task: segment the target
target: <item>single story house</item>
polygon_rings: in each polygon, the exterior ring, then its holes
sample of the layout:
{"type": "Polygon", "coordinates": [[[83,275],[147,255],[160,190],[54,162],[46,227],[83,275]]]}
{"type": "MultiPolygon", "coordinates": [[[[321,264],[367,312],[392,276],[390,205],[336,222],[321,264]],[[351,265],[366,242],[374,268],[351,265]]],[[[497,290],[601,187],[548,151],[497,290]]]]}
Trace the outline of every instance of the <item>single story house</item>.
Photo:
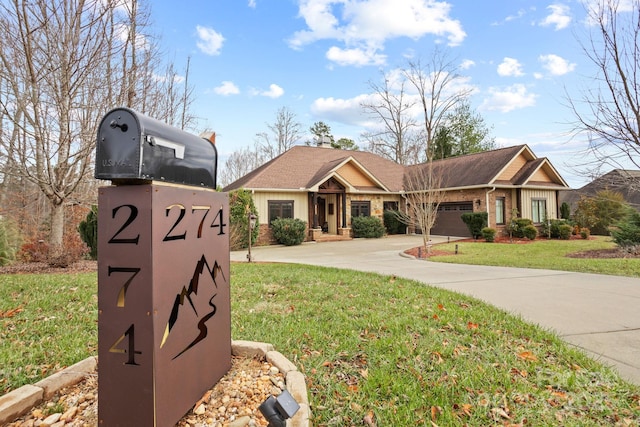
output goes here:
{"type": "MultiPolygon", "coordinates": [[[[259,244],[271,242],[269,225],[274,218],[298,218],[309,224],[308,240],[319,240],[328,236],[350,236],[351,217],[362,215],[382,217],[385,209],[406,209],[405,178],[411,171],[426,165],[404,166],[369,152],[340,150],[324,146],[294,146],[289,150],[227,186],[222,191],[230,191],[243,188],[251,191],[257,208],[260,226],[259,244]]],[[[532,219],[537,224],[548,218],[558,218],[558,194],[569,187],[547,158],[537,158],[527,145],[510,147],[435,161],[433,167],[440,180],[444,195],[432,234],[451,236],[469,236],[469,231],[459,216],[465,212],[488,212],[489,227],[502,229],[511,217],[512,209],[518,209],[519,216],[532,219]]]]}

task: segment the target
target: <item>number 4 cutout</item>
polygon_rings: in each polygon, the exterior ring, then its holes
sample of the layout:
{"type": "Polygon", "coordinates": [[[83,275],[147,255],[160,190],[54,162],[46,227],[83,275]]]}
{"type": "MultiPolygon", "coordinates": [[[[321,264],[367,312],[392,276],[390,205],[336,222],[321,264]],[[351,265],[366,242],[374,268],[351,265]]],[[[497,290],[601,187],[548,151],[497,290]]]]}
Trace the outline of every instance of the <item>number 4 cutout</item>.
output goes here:
{"type": "Polygon", "coordinates": [[[109,352],[111,353],[128,354],[128,360],[124,364],[131,365],[139,365],[135,360],[135,355],[143,353],[135,350],[135,326],[136,325],[132,324],[123,335],[110,347],[109,352]],[[126,338],[128,338],[128,344],[126,349],[118,348],[118,345],[126,338]]]}

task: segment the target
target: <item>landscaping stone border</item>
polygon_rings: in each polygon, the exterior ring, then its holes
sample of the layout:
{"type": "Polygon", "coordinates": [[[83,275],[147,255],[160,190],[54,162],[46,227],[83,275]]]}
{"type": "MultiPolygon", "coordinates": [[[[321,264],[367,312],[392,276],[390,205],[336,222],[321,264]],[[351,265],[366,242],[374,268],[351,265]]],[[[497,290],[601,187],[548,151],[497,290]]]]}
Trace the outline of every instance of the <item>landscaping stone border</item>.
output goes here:
{"type": "MultiPolygon", "coordinates": [[[[77,383],[95,372],[98,365],[98,357],[92,356],[44,379],[32,385],[25,385],[0,397],[0,425],[10,422],[24,414],[34,407],[49,399],[62,389],[77,383]]],[[[249,341],[232,341],[232,352],[233,356],[265,358],[271,364],[279,369],[285,377],[286,388],[298,403],[300,408],[293,418],[287,420],[287,427],[310,427],[310,408],[304,374],[298,371],[296,366],[270,344],[266,343],[249,341]]]]}

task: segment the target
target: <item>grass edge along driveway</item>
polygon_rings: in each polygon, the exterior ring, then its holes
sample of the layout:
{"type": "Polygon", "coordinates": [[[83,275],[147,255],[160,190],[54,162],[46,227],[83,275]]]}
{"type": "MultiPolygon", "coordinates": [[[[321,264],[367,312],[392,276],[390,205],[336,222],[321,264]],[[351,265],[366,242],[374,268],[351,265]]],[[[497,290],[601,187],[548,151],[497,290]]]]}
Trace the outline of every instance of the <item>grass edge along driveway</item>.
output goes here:
{"type": "Polygon", "coordinates": [[[434,245],[433,249],[449,253],[430,257],[431,261],[439,262],[480,265],[544,269],[623,276],[634,277],[640,277],[640,258],[631,257],[621,258],[574,258],[566,256],[574,253],[602,249],[611,249],[616,246],[609,237],[599,236],[593,236],[588,240],[554,240],[540,239],[533,241],[514,241],[514,243],[489,243],[482,240],[472,241],[464,241],[434,245]],[[455,254],[456,245],[459,250],[455,254]]]}
{"type": "MultiPolygon", "coordinates": [[[[578,426],[637,425],[640,421],[640,388],[622,381],[614,372],[567,345],[556,336],[475,299],[395,277],[329,268],[282,264],[239,263],[232,265],[232,338],[270,342],[306,375],[315,426],[362,425],[365,418],[379,426],[404,425],[471,425],[574,425],[578,426]]],[[[71,275],[0,275],[0,313],[21,308],[0,320],[0,352],[3,389],[16,387],[16,380],[29,383],[96,352],[96,274],[71,275]]]]}

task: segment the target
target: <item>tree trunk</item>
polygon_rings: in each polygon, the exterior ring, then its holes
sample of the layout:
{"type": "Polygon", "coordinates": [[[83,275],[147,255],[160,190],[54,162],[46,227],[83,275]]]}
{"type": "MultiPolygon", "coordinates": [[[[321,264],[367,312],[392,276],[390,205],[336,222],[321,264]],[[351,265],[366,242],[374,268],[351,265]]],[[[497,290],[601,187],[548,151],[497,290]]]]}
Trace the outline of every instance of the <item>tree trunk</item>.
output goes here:
{"type": "Polygon", "coordinates": [[[51,226],[49,240],[49,250],[51,256],[56,256],[62,254],[63,246],[64,218],[64,205],[57,200],[50,200],[50,210],[51,208],[50,216],[51,226]]]}

